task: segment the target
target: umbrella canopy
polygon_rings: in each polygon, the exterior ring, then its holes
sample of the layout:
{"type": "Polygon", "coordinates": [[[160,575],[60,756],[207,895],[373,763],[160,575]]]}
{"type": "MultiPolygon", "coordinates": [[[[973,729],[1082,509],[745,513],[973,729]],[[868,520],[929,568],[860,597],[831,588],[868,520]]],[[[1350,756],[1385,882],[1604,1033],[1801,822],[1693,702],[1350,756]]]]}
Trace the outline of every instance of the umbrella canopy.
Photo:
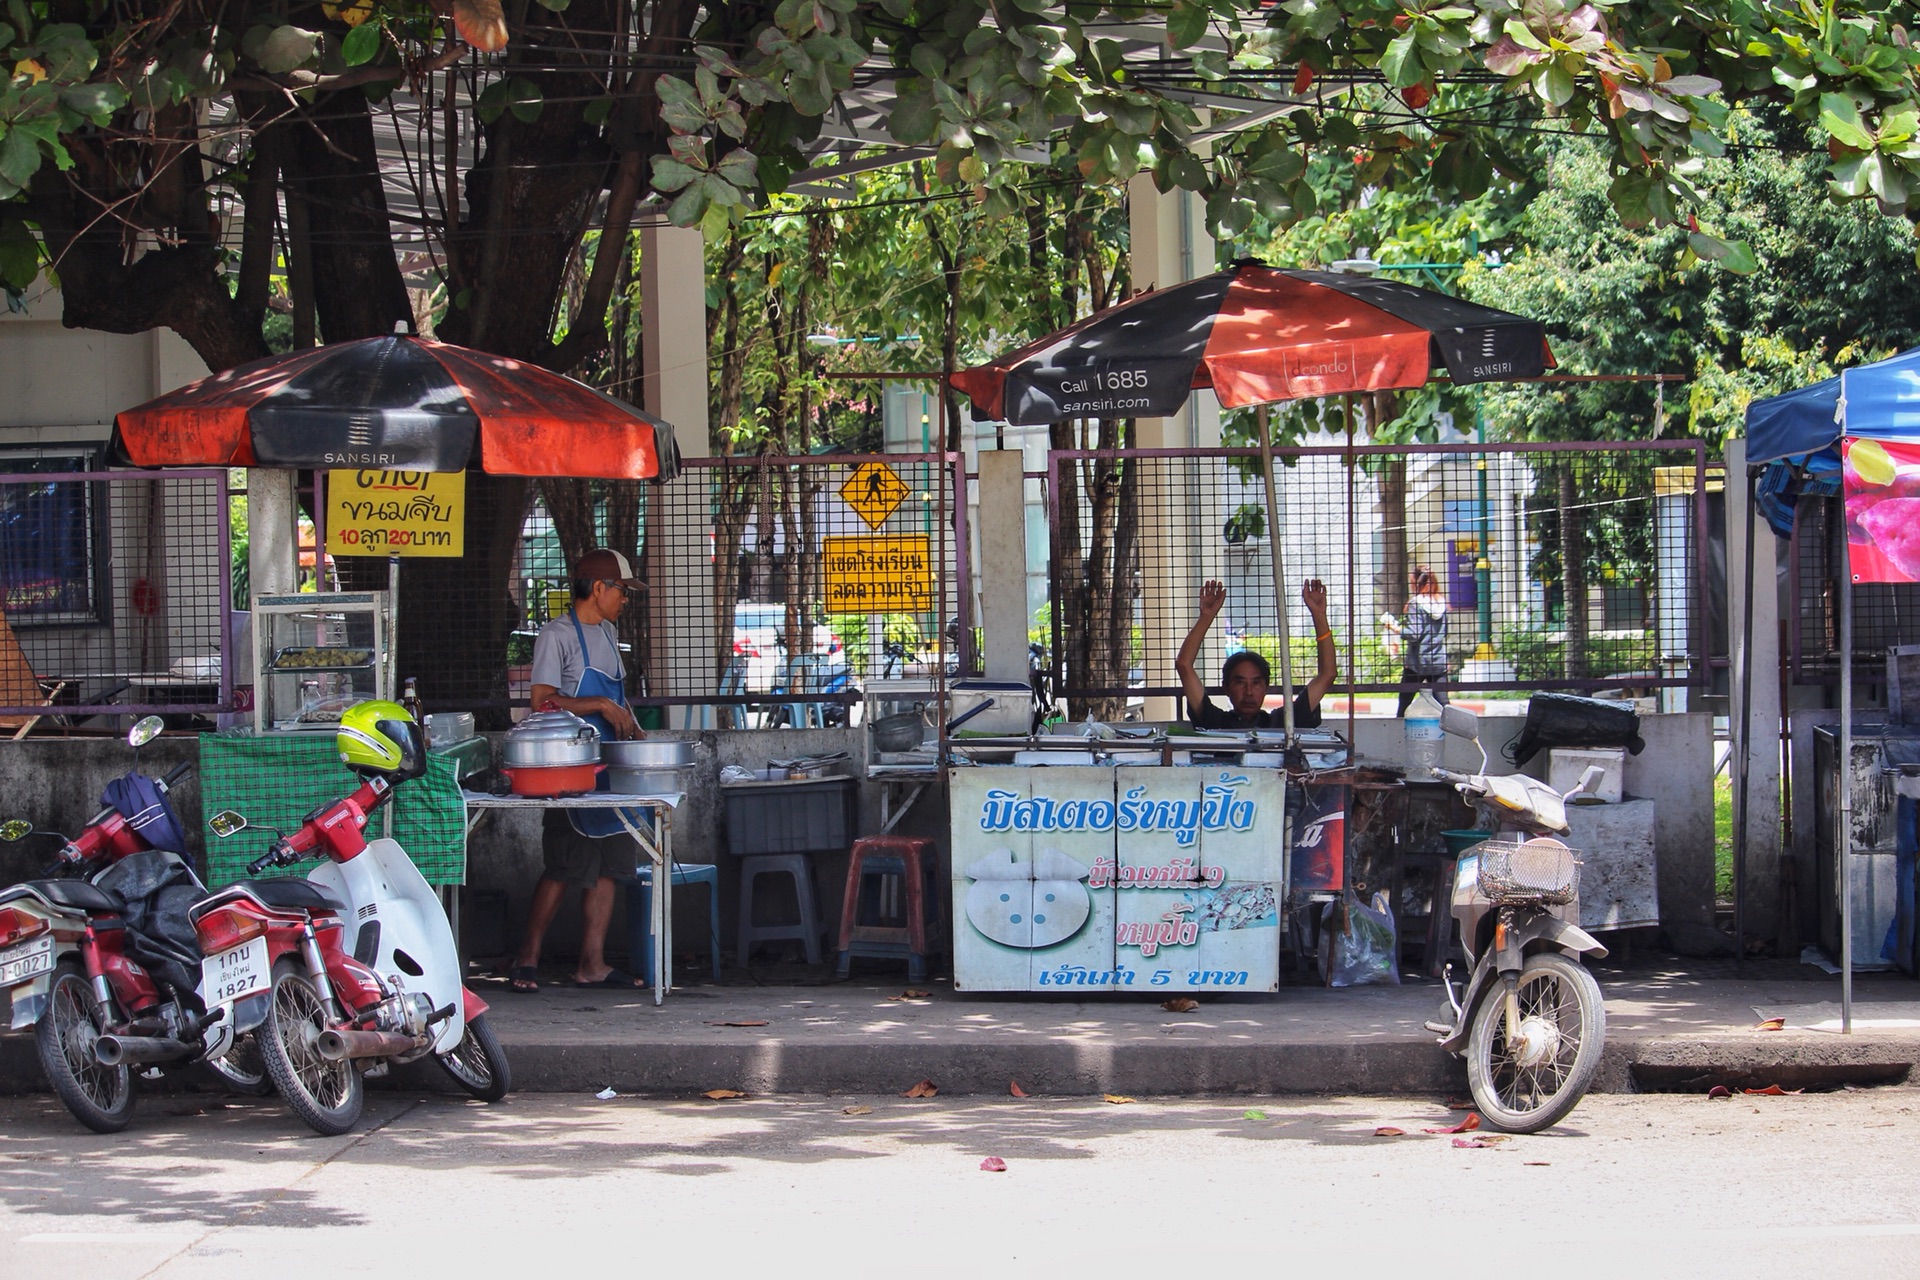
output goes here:
{"type": "Polygon", "coordinates": [[[1425,385],[1433,369],[1443,367],[1455,383],[1536,378],[1553,362],[1539,322],[1402,283],[1346,274],[1274,268],[1245,260],[1221,272],[1138,296],[982,366],[958,372],[953,383],[971,398],[975,420],[1030,424],[1093,416],[1163,417],[1176,411],[1194,388],[1213,388],[1223,407],[1425,385]]]}
{"type": "Polygon", "coordinates": [[[678,454],[671,425],[585,385],[527,363],[425,339],[397,334],[298,351],[217,373],[116,415],[118,448],[137,466],[232,466],[356,468],[442,472],[464,470],[474,462],[491,474],[665,480],[678,472],[678,454]]]}

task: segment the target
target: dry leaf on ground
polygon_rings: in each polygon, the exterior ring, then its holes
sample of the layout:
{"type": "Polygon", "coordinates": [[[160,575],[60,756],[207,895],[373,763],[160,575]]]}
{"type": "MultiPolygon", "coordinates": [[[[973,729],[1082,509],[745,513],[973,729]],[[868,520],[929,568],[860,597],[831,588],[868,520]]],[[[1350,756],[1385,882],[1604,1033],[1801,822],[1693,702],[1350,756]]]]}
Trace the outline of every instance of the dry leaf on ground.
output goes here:
{"type": "Polygon", "coordinates": [[[1017,1081],[1010,1081],[1010,1095],[1017,1098],[1027,1098],[1029,1095],[1020,1085],[1017,1081]]]}
{"type": "Polygon", "coordinates": [[[890,996],[887,1000],[896,1001],[923,999],[930,997],[931,992],[915,989],[909,989],[896,996],[890,996]]]}
{"type": "Polygon", "coordinates": [[[1103,1094],[1103,1100],[1108,1103],[1116,1105],[1132,1103],[1137,1099],[1128,1096],[1113,1094],[1103,1094]]]}
{"type": "Polygon", "coordinates": [[[875,1108],[867,1105],[854,1105],[842,1108],[842,1114],[853,1116],[858,1116],[871,1114],[875,1108]]]}
{"type": "Polygon", "coordinates": [[[993,1172],[1004,1172],[1008,1167],[1002,1158],[990,1156],[982,1160],[979,1167],[982,1171],[993,1172]]]}
{"type": "Polygon", "coordinates": [[[907,1098],[931,1098],[937,1095],[938,1087],[929,1079],[922,1079],[900,1095],[907,1098]]]}
{"type": "Polygon", "coordinates": [[[1450,1144],[1455,1148],[1488,1148],[1493,1146],[1494,1144],[1482,1138],[1477,1137],[1467,1138],[1455,1137],[1450,1144]]]}
{"type": "Polygon", "coordinates": [[[1550,1167],[1550,1162],[1546,1161],[1525,1161],[1524,1164],[1531,1167],[1550,1167]]]}
{"type": "Polygon", "coordinates": [[[1743,1092],[1748,1095],[1763,1096],[1789,1096],[1803,1093],[1803,1089],[1784,1089],[1776,1083],[1762,1088],[1746,1088],[1743,1092]]]}
{"type": "Polygon", "coordinates": [[[1449,1127],[1439,1127],[1422,1129],[1424,1133],[1433,1134],[1454,1134],[1468,1132],[1479,1128],[1481,1121],[1480,1115],[1476,1112],[1469,1112],[1457,1125],[1449,1127]]]}
{"type": "Polygon", "coordinates": [[[1754,1030],[1761,1031],[1779,1031],[1785,1028],[1786,1021],[1785,1017],[1774,1017],[1762,1021],[1754,1026],[1754,1030]]]}
{"type": "Polygon", "coordinates": [[[1471,1099],[1451,1098],[1446,1101],[1445,1106],[1448,1110],[1457,1111],[1473,1111],[1476,1105],[1471,1099]]]}
{"type": "Polygon", "coordinates": [[[762,1027],[770,1025],[767,1020],[737,1020],[735,1021],[709,1021],[707,1025],[726,1027],[762,1027]]]}
{"type": "Polygon", "coordinates": [[[1177,997],[1162,1002],[1160,1007],[1167,1012],[1182,1013],[1192,1011],[1199,1007],[1199,1001],[1186,997],[1177,997]]]}
{"type": "Polygon", "coordinates": [[[1709,1089],[1706,1096],[1709,1099],[1731,1098],[1732,1092],[1727,1086],[1721,1085],[1715,1085],[1709,1089]]]}
{"type": "Polygon", "coordinates": [[[703,1092],[702,1096],[715,1100],[722,1100],[738,1098],[748,1096],[742,1091],[727,1089],[715,1089],[703,1092]]]}
{"type": "Polygon", "coordinates": [[[1393,1126],[1379,1126],[1374,1131],[1374,1137],[1389,1137],[1406,1136],[1406,1130],[1393,1126]]]}

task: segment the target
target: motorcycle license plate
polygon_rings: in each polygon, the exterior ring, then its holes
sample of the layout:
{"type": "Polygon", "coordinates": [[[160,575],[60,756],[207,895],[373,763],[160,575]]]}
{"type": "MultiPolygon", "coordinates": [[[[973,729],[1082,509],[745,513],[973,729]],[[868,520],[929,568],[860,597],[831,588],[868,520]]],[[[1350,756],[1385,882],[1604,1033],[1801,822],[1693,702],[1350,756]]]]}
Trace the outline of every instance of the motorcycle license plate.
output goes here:
{"type": "Polygon", "coordinates": [[[202,969],[204,997],[209,1006],[233,1003],[247,996],[268,990],[270,976],[267,939],[260,936],[241,946],[205,956],[202,969]]]}
{"type": "Polygon", "coordinates": [[[48,935],[0,953],[0,987],[9,987],[54,969],[53,937],[48,935]]]}

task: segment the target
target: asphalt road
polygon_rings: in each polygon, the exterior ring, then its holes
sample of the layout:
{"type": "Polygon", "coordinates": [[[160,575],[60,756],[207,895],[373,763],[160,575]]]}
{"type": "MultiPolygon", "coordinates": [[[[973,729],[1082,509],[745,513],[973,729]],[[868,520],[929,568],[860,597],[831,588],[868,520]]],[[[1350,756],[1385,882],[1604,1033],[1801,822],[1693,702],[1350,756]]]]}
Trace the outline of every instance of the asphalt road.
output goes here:
{"type": "Polygon", "coordinates": [[[82,1132],[50,1097],[0,1100],[0,1276],[157,1277],[578,1274],[584,1266],[703,1276],[1091,1274],[1175,1275],[1258,1266],[1263,1274],[1479,1276],[1906,1276],[1920,1271],[1920,1089],[1890,1088],[1801,1096],[1591,1096],[1559,1130],[1471,1149],[1420,1131],[1457,1120],[1439,1100],[1342,1098],[1196,1100],[805,1098],[663,1101],[531,1094],[494,1107],[395,1093],[374,1095],[360,1131],[341,1139],[314,1138],[275,1105],[183,1095],[147,1098],[128,1133],[104,1138],[82,1132]],[[984,1157],[1004,1159],[1005,1172],[982,1171],[984,1157]]]}

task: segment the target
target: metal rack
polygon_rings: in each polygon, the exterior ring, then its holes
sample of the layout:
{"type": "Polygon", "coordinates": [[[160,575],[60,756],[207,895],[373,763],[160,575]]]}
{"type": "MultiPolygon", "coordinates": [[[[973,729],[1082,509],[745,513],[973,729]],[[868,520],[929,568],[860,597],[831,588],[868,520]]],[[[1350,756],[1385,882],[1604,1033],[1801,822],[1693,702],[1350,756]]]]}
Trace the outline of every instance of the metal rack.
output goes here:
{"type": "Polygon", "coordinates": [[[256,733],[334,731],[345,707],[368,698],[392,698],[394,691],[390,594],[385,592],[342,592],[253,596],[254,725],[256,733]]]}

